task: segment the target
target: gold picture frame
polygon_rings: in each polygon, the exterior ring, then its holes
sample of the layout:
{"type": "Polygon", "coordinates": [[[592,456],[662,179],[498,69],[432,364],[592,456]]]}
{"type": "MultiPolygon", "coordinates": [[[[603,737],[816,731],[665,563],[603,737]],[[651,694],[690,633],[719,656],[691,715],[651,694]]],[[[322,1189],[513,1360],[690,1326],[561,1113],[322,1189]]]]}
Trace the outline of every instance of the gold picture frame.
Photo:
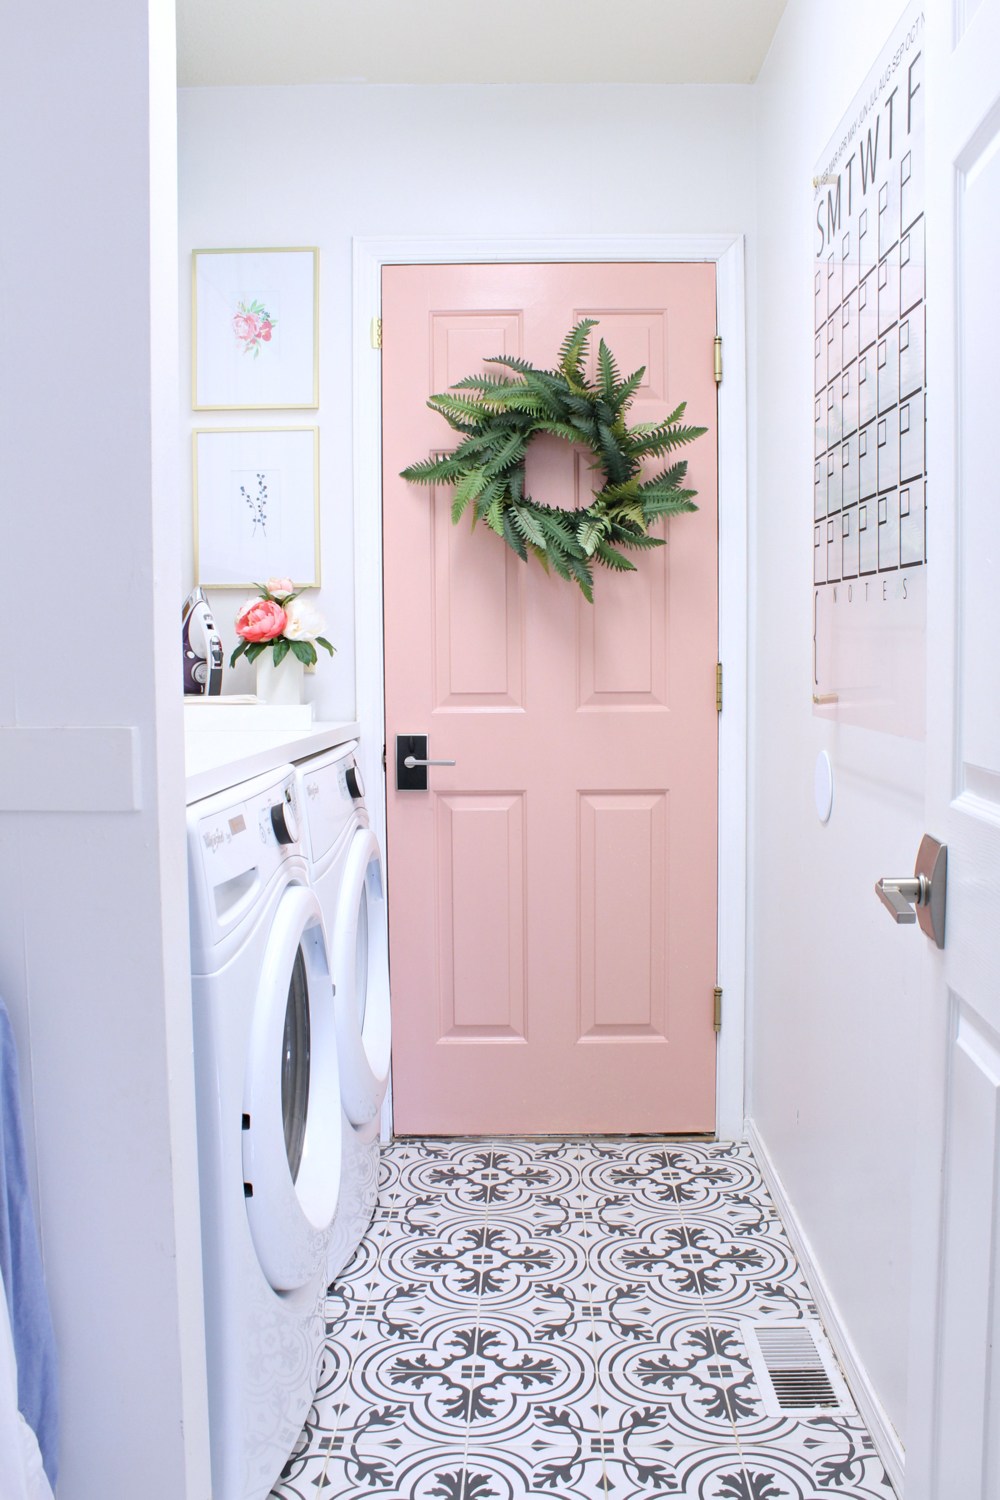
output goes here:
{"type": "Polygon", "coordinates": [[[274,576],[291,578],[295,589],[321,587],[319,476],[319,427],[222,427],[197,429],[192,433],[194,582],[210,589],[247,589],[274,576]]]}
{"type": "Polygon", "coordinates": [[[192,260],[192,408],[197,411],[313,410],[319,407],[319,249],[307,246],[193,250],[192,260]]]}

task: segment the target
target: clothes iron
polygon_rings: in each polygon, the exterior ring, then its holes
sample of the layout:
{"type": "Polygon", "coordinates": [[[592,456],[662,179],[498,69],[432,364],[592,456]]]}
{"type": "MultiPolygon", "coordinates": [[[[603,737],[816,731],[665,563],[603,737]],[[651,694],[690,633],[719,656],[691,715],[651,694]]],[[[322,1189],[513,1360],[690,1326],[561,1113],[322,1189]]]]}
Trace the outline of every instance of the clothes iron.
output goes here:
{"type": "Polygon", "coordinates": [[[206,596],[200,587],[195,587],[184,602],[182,613],[182,640],[185,695],[219,695],[221,691],[223,667],[223,649],[206,596]]]}

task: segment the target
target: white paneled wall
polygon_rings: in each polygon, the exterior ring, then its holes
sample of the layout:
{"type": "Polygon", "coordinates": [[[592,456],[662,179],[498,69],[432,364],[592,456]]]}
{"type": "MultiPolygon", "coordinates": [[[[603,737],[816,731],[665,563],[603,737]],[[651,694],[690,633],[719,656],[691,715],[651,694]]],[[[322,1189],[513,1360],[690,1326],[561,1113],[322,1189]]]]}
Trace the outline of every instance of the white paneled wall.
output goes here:
{"type": "Polygon", "coordinates": [[[146,1494],[206,1500],[209,1487],[188,968],[177,597],[180,586],[176,427],[176,175],[173,5],[112,0],[84,10],[66,0],[42,0],[5,29],[0,64],[0,135],[9,144],[0,161],[5,305],[0,400],[4,429],[0,546],[8,616],[0,679],[0,983],[17,1035],[44,1260],[58,1345],[62,1423],[60,1500],[146,1494]]]}
{"type": "Polygon", "coordinates": [[[910,872],[923,826],[923,745],[817,719],[811,705],[812,367],[813,173],[816,161],[899,17],[900,0],[846,0],[837,8],[790,0],[757,86],[757,490],[762,499],[752,520],[752,729],[750,1114],[784,1187],[841,1320],[892,1426],[904,1430],[910,1206],[908,1176],[913,1073],[909,1019],[926,960],[917,929],[894,928],[872,891],[879,875],[910,872]],[[813,806],[813,772],[818,752],[826,749],[833,765],[835,788],[832,820],[822,827],[813,806]]]}

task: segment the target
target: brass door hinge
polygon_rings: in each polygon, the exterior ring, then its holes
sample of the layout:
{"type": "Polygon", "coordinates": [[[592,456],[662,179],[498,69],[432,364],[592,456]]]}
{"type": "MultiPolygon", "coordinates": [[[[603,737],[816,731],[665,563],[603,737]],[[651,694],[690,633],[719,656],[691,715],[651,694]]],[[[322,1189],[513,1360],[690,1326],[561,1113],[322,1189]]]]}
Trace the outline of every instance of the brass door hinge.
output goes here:
{"type": "Polygon", "coordinates": [[[717,1033],[721,1031],[722,1021],[722,1005],[723,991],[721,987],[714,988],[714,1008],[713,1021],[714,1029],[717,1033]]]}
{"type": "Polygon", "coordinates": [[[382,350],[382,319],[380,316],[372,317],[370,328],[371,343],[374,350],[382,350]]]}
{"type": "Polygon", "coordinates": [[[723,667],[720,661],[716,668],[716,706],[718,714],[722,712],[723,704],[723,667]]]}
{"type": "Polygon", "coordinates": [[[722,337],[718,335],[714,339],[714,378],[717,385],[721,384],[723,377],[722,346],[722,337]]]}

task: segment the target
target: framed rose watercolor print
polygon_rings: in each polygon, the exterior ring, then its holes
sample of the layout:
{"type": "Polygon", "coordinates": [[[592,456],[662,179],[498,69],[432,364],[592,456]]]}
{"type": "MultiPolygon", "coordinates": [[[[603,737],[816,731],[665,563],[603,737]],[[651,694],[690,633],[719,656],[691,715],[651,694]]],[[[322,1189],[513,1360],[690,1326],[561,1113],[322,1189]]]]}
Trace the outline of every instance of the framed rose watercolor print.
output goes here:
{"type": "Polygon", "coordinates": [[[192,324],[192,403],[195,410],[313,409],[318,407],[318,291],[319,251],[313,247],[306,248],[199,250],[193,251],[192,324]]]}
{"type": "Polygon", "coordinates": [[[319,433],[316,427],[295,428],[220,428],[196,430],[193,434],[194,581],[205,588],[247,588],[272,576],[291,577],[296,589],[320,586],[319,511],[319,433]]]}

